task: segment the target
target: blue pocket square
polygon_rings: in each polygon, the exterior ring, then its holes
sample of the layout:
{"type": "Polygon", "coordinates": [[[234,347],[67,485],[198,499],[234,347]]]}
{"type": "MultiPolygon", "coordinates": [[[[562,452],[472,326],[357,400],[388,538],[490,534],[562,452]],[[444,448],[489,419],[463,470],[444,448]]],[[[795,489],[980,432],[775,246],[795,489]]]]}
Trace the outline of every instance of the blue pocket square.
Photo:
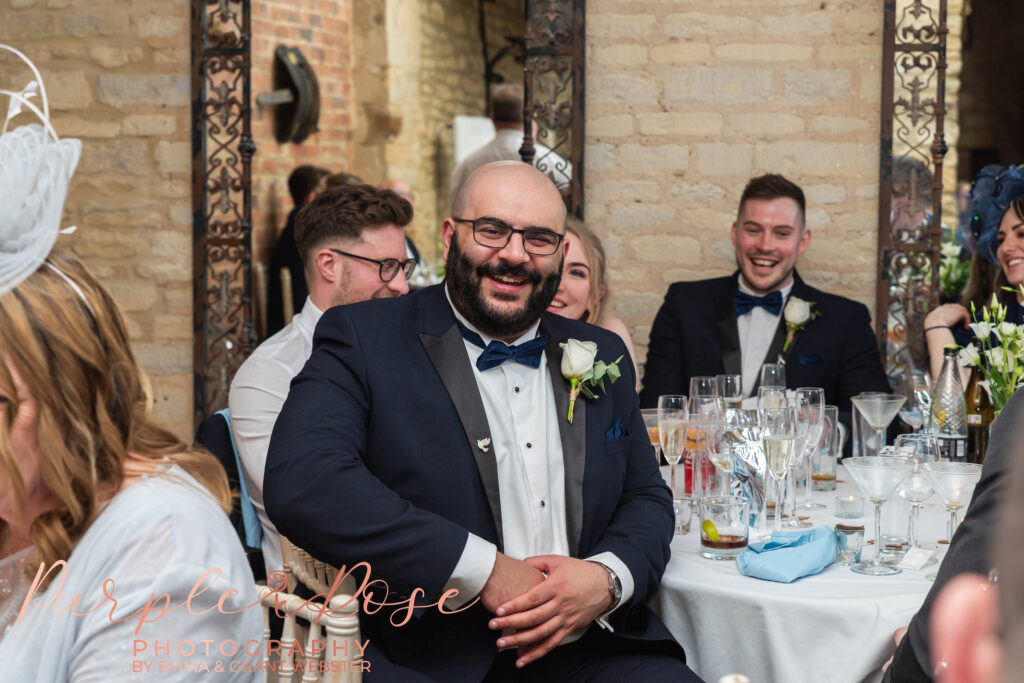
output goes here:
{"type": "Polygon", "coordinates": [[[606,442],[614,441],[622,438],[626,436],[627,432],[622,422],[621,417],[617,415],[614,424],[610,427],[606,433],[606,442]]]}
{"type": "Polygon", "coordinates": [[[798,356],[797,360],[800,365],[804,365],[824,363],[826,358],[821,354],[815,354],[810,356],[798,356]]]}

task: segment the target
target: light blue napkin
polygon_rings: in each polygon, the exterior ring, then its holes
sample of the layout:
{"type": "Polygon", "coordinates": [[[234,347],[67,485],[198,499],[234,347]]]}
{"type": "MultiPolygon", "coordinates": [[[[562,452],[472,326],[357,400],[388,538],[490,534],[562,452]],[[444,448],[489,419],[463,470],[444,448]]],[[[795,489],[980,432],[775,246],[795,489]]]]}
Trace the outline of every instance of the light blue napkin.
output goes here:
{"type": "Polygon", "coordinates": [[[831,527],[821,526],[816,528],[800,531],[788,531],[774,532],[769,541],[750,545],[748,549],[737,557],[736,562],[737,569],[744,575],[777,582],[790,583],[802,577],[819,573],[836,560],[836,545],[834,533],[831,527]]]}

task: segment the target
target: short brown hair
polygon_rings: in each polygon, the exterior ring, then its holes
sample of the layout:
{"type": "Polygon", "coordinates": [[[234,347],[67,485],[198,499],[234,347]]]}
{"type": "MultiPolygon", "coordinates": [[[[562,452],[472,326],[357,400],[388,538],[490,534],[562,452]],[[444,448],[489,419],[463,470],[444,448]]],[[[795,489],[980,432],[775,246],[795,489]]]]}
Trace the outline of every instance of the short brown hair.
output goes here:
{"type": "Polygon", "coordinates": [[[392,223],[402,229],[413,219],[413,206],[393,191],[381,189],[367,184],[346,184],[325,190],[299,212],[295,224],[295,239],[298,250],[304,261],[318,248],[329,240],[341,238],[358,240],[365,229],[392,223]]]}
{"type": "Polygon", "coordinates": [[[804,221],[806,204],[804,193],[800,187],[779,174],[766,174],[750,180],[744,189],[739,202],[738,216],[742,214],[745,204],[749,200],[772,200],[782,198],[788,198],[793,200],[799,205],[801,221],[804,221]]]}
{"type": "Polygon", "coordinates": [[[288,179],[289,192],[296,207],[303,206],[308,196],[317,190],[326,176],[330,174],[329,169],[308,165],[302,165],[293,170],[288,179]]]}
{"type": "Polygon", "coordinates": [[[522,87],[514,85],[500,85],[493,89],[491,97],[491,119],[497,123],[516,124],[523,124],[524,97],[522,87]]]}

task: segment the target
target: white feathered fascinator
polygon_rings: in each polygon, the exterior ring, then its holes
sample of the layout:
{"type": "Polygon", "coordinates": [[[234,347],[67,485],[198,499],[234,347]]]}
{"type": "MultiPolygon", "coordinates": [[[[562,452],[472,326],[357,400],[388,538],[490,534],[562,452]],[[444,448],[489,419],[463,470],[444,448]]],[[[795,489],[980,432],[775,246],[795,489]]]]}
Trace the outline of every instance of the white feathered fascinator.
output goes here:
{"type": "Polygon", "coordinates": [[[26,63],[35,77],[20,93],[0,88],[0,95],[7,96],[9,103],[0,136],[0,296],[11,290],[39,268],[50,253],[60,231],[60,222],[71,178],[81,155],[81,142],[76,139],[60,139],[50,123],[47,97],[40,73],[29,59],[16,49],[0,43],[0,49],[14,54],[26,63]],[[24,111],[34,114],[40,122],[11,128],[12,120],[24,111]],[[38,95],[38,106],[30,100],[38,95]]]}

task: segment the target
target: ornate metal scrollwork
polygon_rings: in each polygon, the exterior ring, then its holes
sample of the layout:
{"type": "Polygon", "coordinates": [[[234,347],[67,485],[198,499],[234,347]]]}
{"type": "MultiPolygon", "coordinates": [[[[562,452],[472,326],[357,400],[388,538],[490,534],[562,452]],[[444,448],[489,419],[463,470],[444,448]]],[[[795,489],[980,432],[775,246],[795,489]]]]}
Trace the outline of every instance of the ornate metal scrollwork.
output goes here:
{"type": "Polygon", "coordinates": [[[250,132],[250,9],[248,0],[200,0],[192,3],[193,158],[194,414],[197,422],[213,411],[225,407],[230,380],[252,346],[254,339],[251,312],[250,270],[251,262],[251,158],[256,150],[250,132]]]}
{"type": "Polygon", "coordinates": [[[879,205],[879,250],[876,328],[891,382],[911,368],[927,369],[927,360],[923,337],[923,317],[938,301],[938,265],[941,236],[942,164],[947,149],[944,139],[946,47],[946,0],[886,0],[884,8],[884,55],[882,97],[881,161],[879,205]]]}
{"type": "Polygon", "coordinates": [[[526,18],[524,78],[524,142],[520,152],[524,161],[532,163],[553,177],[561,189],[570,213],[582,218],[583,202],[584,60],[584,0],[526,0],[526,18]],[[544,147],[534,146],[533,121],[538,123],[537,141],[544,147]]]}

